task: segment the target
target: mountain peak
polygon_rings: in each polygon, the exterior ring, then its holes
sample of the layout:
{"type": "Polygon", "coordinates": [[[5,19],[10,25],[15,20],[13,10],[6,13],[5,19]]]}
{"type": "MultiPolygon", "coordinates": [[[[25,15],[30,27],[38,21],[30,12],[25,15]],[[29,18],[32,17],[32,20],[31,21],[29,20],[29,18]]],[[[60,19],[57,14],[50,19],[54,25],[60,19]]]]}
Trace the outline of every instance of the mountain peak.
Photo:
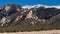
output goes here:
{"type": "MultiPolygon", "coordinates": [[[[47,19],[48,21],[48,18],[50,22],[52,18],[53,19],[58,17],[57,16],[60,12],[60,7],[58,6],[52,6],[40,5],[40,4],[32,6],[22,6],[15,4],[8,4],[10,5],[6,5],[0,8],[0,20],[1,26],[5,26],[4,25],[6,26],[6,23],[8,26],[8,24],[12,25],[11,24],[15,25],[19,23],[20,24],[24,23],[29,21],[29,24],[31,24],[31,22],[35,24],[36,23],[40,22],[45,23],[47,19]],[[54,16],[55,16],[55,17],[54,18],[54,16]]],[[[60,16],[60,15],[59,14],[59,16],[60,16]]]]}
{"type": "Polygon", "coordinates": [[[4,8],[6,11],[11,10],[16,10],[18,11],[23,8],[19,5],[17,4],[8,4],[4,6],[4,8]]]}

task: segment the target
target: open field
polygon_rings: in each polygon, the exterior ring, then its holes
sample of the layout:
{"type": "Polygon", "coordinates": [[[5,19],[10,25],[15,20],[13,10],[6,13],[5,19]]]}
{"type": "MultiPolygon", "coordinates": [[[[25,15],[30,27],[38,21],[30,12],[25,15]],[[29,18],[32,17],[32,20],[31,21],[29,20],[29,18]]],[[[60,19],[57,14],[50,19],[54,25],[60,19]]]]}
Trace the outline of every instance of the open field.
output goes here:
{"type": "Polygon", "coordinates": [[[13,33],[15,32],[11,33],[5,33],[7,32],[3,33],[0,33],[1,34],[60,34],[60,30],[49,30],[45,31],[39,31],[27,32],[17,32],[13,33]]]}

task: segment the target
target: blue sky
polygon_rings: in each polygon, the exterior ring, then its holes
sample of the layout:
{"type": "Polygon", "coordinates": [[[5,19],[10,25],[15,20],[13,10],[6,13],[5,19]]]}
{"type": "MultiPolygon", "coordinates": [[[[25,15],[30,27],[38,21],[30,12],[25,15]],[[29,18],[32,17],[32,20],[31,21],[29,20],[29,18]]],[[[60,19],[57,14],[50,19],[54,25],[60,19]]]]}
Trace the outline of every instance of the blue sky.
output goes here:
{"type": "Polygon", "coordinates": [[[0,0],[0,6],[7,4],[19,4],[23,6],[26,5],[34,5],[38,4],[49,5],[60,5],[60,0],[0,0]]]}

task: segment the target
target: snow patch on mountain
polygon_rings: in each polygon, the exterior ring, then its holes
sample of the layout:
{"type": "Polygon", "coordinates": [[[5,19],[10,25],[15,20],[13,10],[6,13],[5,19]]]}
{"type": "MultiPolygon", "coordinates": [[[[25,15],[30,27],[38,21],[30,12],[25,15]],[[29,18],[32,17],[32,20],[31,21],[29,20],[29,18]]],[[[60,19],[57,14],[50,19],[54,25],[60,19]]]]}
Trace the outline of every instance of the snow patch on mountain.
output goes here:
{"type": "Polygon", "coordinates": [[[38,8],[42,6],[46,8],[55,8],[60,9],[60,6],[59,5],[55,6],[50,6],[38,4],[39,5],[32,5],[34,6],[29,5],[23,6],[21,7],[25,9],[25,8],[29,9],[34,8],[38,8]]]}

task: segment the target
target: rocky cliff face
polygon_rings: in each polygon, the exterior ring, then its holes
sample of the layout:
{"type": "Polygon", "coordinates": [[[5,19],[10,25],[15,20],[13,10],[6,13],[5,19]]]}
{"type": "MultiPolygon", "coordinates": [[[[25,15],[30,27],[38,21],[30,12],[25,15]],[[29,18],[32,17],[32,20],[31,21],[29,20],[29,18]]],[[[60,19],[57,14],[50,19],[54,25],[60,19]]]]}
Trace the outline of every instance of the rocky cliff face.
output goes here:
{"type": "Polygon", "coordinates": [[[54,6],[55,7],[42,6],[34,6],[30,7],[30,9],[26,7],[21,7],[20,5],[14,4],[8,4],[10,5],[6,5],[2,7],[0,7],[0,26],[9,26],[22,25],[26,24],[31,25],[32,24],[33,25],[41,23],[39,24],[46,24],[44,23],[51,24],[55,24],[53,25],[60,24],[59,21],[60,23],[60,8],[58,8],[54,6]]]}

